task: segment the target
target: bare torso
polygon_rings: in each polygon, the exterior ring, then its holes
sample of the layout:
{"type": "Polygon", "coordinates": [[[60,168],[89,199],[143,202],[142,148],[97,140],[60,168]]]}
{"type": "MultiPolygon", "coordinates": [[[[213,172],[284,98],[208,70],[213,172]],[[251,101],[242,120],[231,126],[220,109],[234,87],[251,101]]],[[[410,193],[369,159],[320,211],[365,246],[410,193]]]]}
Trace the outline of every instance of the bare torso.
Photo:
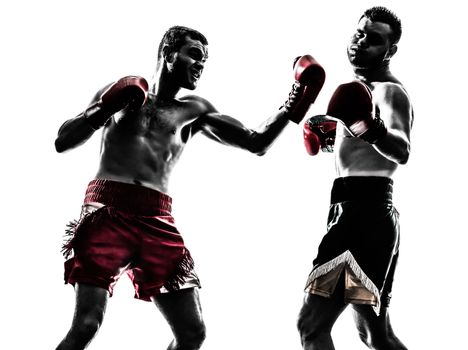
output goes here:
{"type": "Polygon", "coordinates": [[[360,139],[355,137],[351,137],[349,133],[342,125],[337,125],[337,135],[335,145],[336,158],[335,159],[336,168],[338,177],[353,176],[378,176],[391,177],[397,168],[397,164],[387,159],[381,155],[370,145],[360,139]]]}
{"type": "Polygon", "coordinates": [[[169,179],[173,168],[182,153],[185,145],[191,135],[190,125],[204,109],[202,104],[190,99],[173,100],[167,104],[157,103],[154,95],[150,94],[144,106],[138,112],[121,112],[115,115],[103,131],[101,147],[101,152],[99,168],[96,177],[145,186],[162,192],[167,193],[169,179]]]}
{"type": "MultiPolygon", "coordinates": [[[[392,177],[399,164],[383,156],[374,146],[350,134],[340,122],[337,126],[335,146],[335,161],[337,177],[354,176],[375,176],[392,177]]],[[[393,112],[389,106],[393,105],[394,101],[387,101],[389,95],[388,89],[398,89],[400,93],[407,97],[403,87],[395,78],[393,81],[379,82],[374,82],[368,85],[373,94],[374,112],[380,115],[389,128],[395,122],[392,116],[393,112]],[[385,113],[381,113],[380,108],[385,109],[385,113]]],[[[411,125],[412,120],[408,120],[406,124],[411,125]]],[[[410,113],[412,119],[412,110],[410,113]]]]}

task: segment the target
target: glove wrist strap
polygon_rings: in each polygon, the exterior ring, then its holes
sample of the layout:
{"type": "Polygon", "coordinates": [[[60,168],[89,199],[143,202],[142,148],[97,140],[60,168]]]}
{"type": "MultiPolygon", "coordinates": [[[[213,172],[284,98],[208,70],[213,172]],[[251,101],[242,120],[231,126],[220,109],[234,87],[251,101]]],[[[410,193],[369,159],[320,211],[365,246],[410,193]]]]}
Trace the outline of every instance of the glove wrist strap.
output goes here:
{"type": "Polygon", "coordinates": [[[370,144],[374,144],[386,136],[387,133],[387,129],[383,120],[377,117],[373,121],[373,125],[365,132],[359,137],[370,144]]]}
{"type": "Polygon", "coordinates": [[[104,126],[110,117],[108,114],[103,111],[101,102],[97,102],[90,106],[84,111],[83,116],[86,121],[91,127],[95,131],[99,129],[104,126]]]}

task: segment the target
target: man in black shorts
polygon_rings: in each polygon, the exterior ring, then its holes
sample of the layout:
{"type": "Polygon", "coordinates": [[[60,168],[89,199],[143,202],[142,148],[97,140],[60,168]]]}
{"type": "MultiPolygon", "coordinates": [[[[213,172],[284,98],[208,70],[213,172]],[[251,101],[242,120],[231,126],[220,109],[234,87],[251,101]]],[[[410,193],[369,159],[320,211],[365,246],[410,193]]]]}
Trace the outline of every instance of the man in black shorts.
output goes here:
{"type": "Polygon", "coordinates": [[[394,273],[399,251],[399,234],[398,213],[392,203],[392,176],[399,165],[407,162],[410,151],[410,132],[413,120],[412,108],[408,95],[400,81],[390,72],[389,63],[396,50],[401,34],[401,23],[394,13],[383,7],[374,7],[364,12],[347,49],[349,60],[354,70],[356,81],[340,85],[330,100],[326,115],[312,117],[305,123],[304,133],[307,151],[313,156],[320,150],[330,150],[334,146],[337,174],[332,190],[327,232],[323,238],[306,285],[306,296],[299,316],[298,325],[303,349],[334,349],[331,334],[332,326],[343,311],[351,302],[357,327],[362,341],[371,349],[407,349],[392,331],[388,310],[394,273]]]}

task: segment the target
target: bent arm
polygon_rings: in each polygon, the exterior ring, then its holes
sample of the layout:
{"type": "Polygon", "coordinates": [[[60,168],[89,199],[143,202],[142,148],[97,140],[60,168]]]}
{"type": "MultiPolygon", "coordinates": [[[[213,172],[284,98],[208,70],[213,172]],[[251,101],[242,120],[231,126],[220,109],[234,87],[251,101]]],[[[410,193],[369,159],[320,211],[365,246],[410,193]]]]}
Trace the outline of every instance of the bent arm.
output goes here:
{"type": "Polygon", "coordinates": [[[55,143],[57,151],[61,152],[77,146],[88,140],[94,131],[107,124],[115,113],[126,108],[134,109],[139,108],[144,104],[147,98],[148,88],[148,83],[143,77],[137,76],[126,76],[100,90],[95,96],[93,100],[86,110],[75,118],[64,123],[59,130],[55,143]]]}
{"type": "Polygon", "coordinates": [[[58,135],[55,141],[55,147],[57,152],[61,153],[74,148],[86,142],[92,135],[96,130],[92,128],[88,121],[84,118],[84,114],[80,113],[77,117],[66,121],[60,128],[58,132],[58,135]]]}
{"type": "MultiPolygon", "coordinates": [[[[57,152],[61,153],[79,146],[87,141],[94,133],[96,131],[85,117],[84,111],[77,116],[64,122],[59,129],[57,137],[55,141],[55,147],[57,152]]],[[[89,104],[88,108],[94,104],[99,100],[102,93],[108,86],[98,91],[89,104]]]]}
{"type": "Polygon", "coordinates": [[[410,134],[412,123],[412,108],[407,94],[400,86],[393,84],[381,90],[377,96],[377,107],[380,112],[380,117],[384,122],[387,128],[387,135],[374,144],[374,148],[381,154],[388,159],[399,164],[405,164],[408,160],[410,152],[410,134]]]}

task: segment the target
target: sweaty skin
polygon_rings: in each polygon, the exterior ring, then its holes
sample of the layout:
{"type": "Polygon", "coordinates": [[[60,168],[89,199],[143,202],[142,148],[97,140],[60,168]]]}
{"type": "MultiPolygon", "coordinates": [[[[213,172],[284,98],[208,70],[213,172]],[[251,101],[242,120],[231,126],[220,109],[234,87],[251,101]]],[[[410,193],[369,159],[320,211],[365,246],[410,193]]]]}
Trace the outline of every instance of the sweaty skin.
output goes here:
{"type": "Polygon", "coordinates": [[[118,115],[112,119],[109,124],[103,132],[101,148],[101,157],[98,171],[95,177],[141,185],[166,193],[168,192],[168,183],[173,168],[183,151],[186,143],[192,135],[192,123],[196,120],[197,116],[206,112],[206,106],[192,98],[182,99],[175,99],[167,103],[158,103],[156,96],[150,93],[147,102],[138,112],[126,113],[119,119],[118,115]]]}
{"type": "MultiPolygon", "coordinates": [[[[258,155],[265,153],[289,122],[290,113],[283,108],[277,111],[259,127],[253,131],[235,119],[221,114],[205,99],[193,95],[178,97],[180,89],[194,90],[202,73],[207,56],[207,46],[187,35],[183,47],[172,50],[168,45],[162,46],[153,82],[149,89],[146,103],[140,108],[127,107],[123,110],[109,117],[102,130],[100,160],[96,178],[128,183],[150,188],[168,194],[169,178],[189,139],[199,133],[223,144],[241,148],[258,155]]],[[[193,287],[174,292],[156,294],[150,298],[165,317],[174,335],[174,339],[168,348],[172,350],[183,349],[195,350],[199,349],[205,337],[205,330],[197,288],[193,287]]],[[[103,320],[109,294],[107,289],[82,282],[76,284],[76,303],[74,316],[71,328],[56,350],[84,349],[91,342],[103,320]]],[[[96,131],[90,123],[94,114],[81,113],[76,117],[66,121],[60,128],[55,143],[56,151],[63,152],[75,148],[87,141],[96,131]]],[[[98,91],[89,106],[100,105],[103,93],[111,84],[98,91]]],[[[288,102],[292,105],[301,99],[293,91],[289,96],[288,102]]]]}
{"type": "MultiPolygon", "coordinates": [[[[263,155],[288,123],[288,116],[285,110],[281,109],[256,130],[248,129],[235,119],[221,114],[205,99],[192,95],[181,97],[176,96],[180,88],[194,90],[202,72],[207,56],[207,48],[199,41],[187,37],[185,45],[177,52],[168,54],[165,60],[165,66],[157,71],[156,78],[150,89],[147,101],[141,109],[134,111],[126,109],[115,114],[107,123],[102,133],[100,161],[96,178],[100,178],[141,185],[168,194],[169,181],[173,168],[181,155],[188,140],[199,132],[218,142],[247,150],[258,155],[263,155]]],[[[59,153],[75,147],[91,138],[92,132],[83,117],[79,116],[68,121],[60,128],[56,142],[56,147],[59,153]]],[[[97,101],[106,87],[97,93],[90,105],[97,101]]]]}
{"type": "MultiPolygon", "coordinates": [[[[391,37],[392,29],[388,23],[372,21],[364,15],[359,22],[355,33],[352,37],[347,48],[348,58],[352,66],[355,78],[367,85],[372,92],[374,113],[382,118],[388,133],[374,144],[368,143],[358,137],[353,137],[341,123],[337,123],[336,136],[334,149],[337,177],[366,176],[370,177],[374,176],[391,178],[399,164],[407,163],[410,152],[410,131],[413,121],[413,112],[408,95],[403,86],[389,70],[389,61],[398,49],[391,37]]],[[[305,350],[330,350],[335,349],[331,335],[331,331],[336,321],[348,304],[343,302],[344,292],[344,283],[339,282],[331,299],[315,294],[307,293],[298,319],[298,324],[302,345],[305,350]]],[[[381,306],[379,316],[372,309],[371,305],[351,304],[355,322],[361,340],[370,349],[408,350],[395,334],[390,321],[388,306],[381,306]]],[[[372,250],[372,242],[368,242],[367,248],[372,250]]],[[[348,210],[346,215],[351,216],[355,212],[348,210]]],[[[376,231],[376,240],[381,232],[376,231]]]]}
{"type": "Polygon", "coordinates": [[[412,112],[408,97],[401,84],[390,82],[373,82],[368,85],[373,94],[373,101],[375,113],[380,115],[388,129],[388,134],[375,145],[371,145],[360,139],[352,136],[341,123],[337,123],[337,137],[335,143],[337,176],[341,177],[348,176],[377,176],[392,177],[399,164],[405,164],[409,155],[409,135],[412,119],[412,112]],[[395,139],[400,144],[395,144],[390,139],[395,139]]]}
{"type": "Polygon", "coordinates": [[[387,135],[375,144],[371,145],[360,139],[351,135],[341,123],[337,123],[337,136],[335,141],[336,163],[336,168],[338,177],[351,176],[377,176],[392,177],[399,164],[406,164],[410,151],[410,131],[413,119],[413,113],[409,98],[403,86],[388,69],[388,61],[396,50],[389,46],[388,37],[389,25],[381,22],[373,22],[364,17],[359,23],[356,32],[353,36],[348,47],[348,57],[353,66],[356,78],[366,84],[372,92],[373,97],[374,111],[384,122],[388,131],[387,135]],[[379,63],[384,65],[374,67],[379,63]]]}

